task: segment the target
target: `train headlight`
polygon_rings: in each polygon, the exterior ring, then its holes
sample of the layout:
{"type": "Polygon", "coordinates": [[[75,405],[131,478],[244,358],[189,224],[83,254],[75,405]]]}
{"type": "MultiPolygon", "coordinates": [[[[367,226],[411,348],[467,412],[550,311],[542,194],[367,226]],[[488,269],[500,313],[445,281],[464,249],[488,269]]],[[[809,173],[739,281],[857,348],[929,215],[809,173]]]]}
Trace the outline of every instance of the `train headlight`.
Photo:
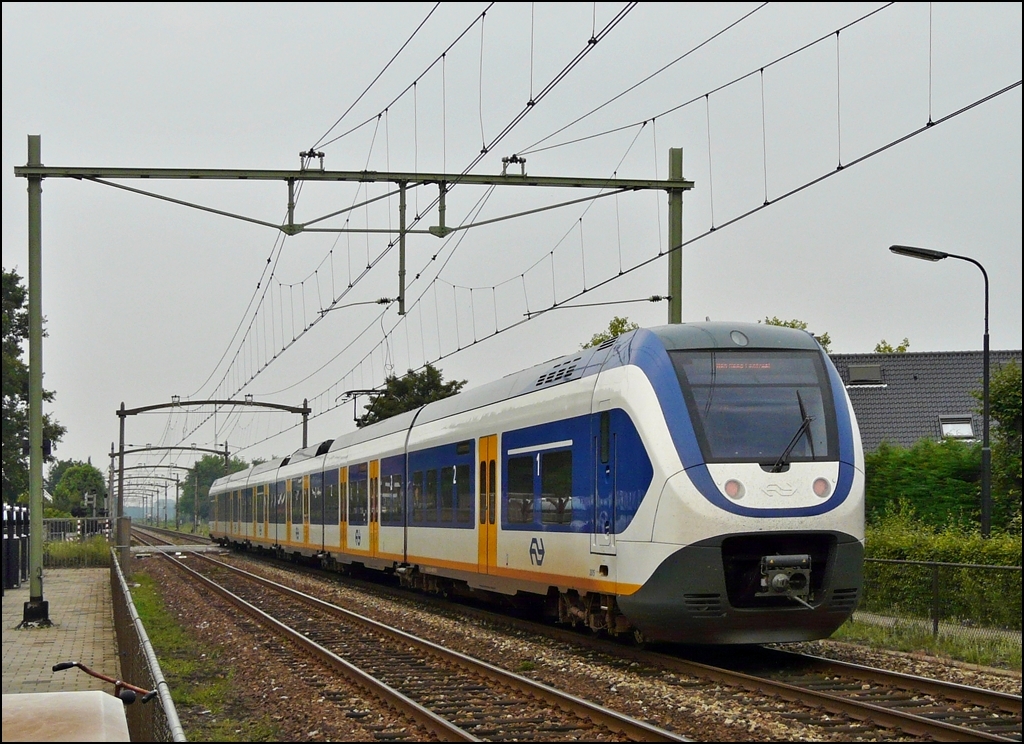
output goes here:
{"type": "Polygon", "coordinates": [[[741,500],[745,494],[745,489],[743,485],[739,480],[731,479],[724,484],[724,491],[727,497],[733,500],[741,500]]]}
{"type": "Polygon", "coordinates": [[[825,498],[830,495],[832,490],[830,481],[825,478],[817,478],[813,483],[812,487],[815,494],[821,498],[825,498]]]}

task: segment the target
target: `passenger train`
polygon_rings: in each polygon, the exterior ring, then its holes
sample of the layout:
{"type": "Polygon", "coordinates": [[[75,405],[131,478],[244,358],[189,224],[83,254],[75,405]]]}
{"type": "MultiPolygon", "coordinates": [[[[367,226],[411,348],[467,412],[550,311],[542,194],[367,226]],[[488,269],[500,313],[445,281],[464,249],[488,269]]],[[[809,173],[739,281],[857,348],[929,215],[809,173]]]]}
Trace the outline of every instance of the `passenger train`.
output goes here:
{"type": "Polygon", "coordinates": [[[805,331],[768,325],[707,322],[639,329],[605,342],[223,478],[212,485],[211,535],[222,544],[312,559],[337,570],[360,568],[392,573],[404,585],[430,592],[533,603],[557,621],[642,640],[708,644],[791,642],[827,637],[853,613],[861,591],[864,538],[864,470],[859,430],[842,379],[816,340],[805,331]]]}

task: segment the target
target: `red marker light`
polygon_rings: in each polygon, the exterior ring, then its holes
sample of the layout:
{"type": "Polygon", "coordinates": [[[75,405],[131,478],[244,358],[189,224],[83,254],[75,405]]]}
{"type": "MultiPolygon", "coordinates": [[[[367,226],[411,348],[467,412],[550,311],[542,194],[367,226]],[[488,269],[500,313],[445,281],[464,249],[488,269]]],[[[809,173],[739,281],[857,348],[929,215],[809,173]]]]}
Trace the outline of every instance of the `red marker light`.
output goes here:
{"type": "Polygon", "coordinates": [[[737,500],[741,499],[745,495],[745,490],[742,483],[734,479],[729,479],[724,486],[724,492],[730,499],[737,500]]]}
{"type": "Polygon", "coordinates": [[[830,495],[831,491],[831,484],[826,478],[817,478],[813,483],[812,487],[815,494],[819,497],[824,498],[830,495]]]}

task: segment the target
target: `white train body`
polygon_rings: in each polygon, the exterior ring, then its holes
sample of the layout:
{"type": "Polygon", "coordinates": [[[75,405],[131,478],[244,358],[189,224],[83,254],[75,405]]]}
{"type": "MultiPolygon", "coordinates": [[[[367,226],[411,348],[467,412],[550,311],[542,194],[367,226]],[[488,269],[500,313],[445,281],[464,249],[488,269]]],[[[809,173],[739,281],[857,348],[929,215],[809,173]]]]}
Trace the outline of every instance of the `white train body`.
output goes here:
{"type": "Polygon", "coordinates": [[[802,331],[756,324],[698,323],[643,329],[293,454],[220,479],[213,485],[211,533],[220,542],[316,558],[329,567],[359,566],[395,573],[404,583],[433,592],[465,592],[519,599],[539,599],[561,621],[650,639],[689,643],[744,643],[805,640],[829,636],[854,610],[861,590],[863,550],[863,454],[852,408],[837,372],[813,338],[802,331]]]}

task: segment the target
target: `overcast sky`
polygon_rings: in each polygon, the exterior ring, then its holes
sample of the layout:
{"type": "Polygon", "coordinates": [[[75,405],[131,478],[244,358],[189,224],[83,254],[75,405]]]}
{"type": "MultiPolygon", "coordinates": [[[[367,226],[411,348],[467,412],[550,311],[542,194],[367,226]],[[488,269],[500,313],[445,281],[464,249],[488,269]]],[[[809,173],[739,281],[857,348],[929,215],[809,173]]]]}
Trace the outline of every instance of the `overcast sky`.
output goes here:
{"type": "MultiPolygon", "coordinates": [[[[962,260],[928,263],[892,255],[887,246],[899,243],[970,255],[989,271],[992,349],[1021,349],[1021,4],[759,4],[663,3],[498,4],[468,3],[208,4],[4,3],[3,7],[3,266],[27,276],[27,183],[13,174],[27,159],[27,134],[39,134],[45,166],[296,169],[300,150],[322,150],[327,170],[500,174],[503,156],[522,155],[531,175],[665,179],[669,147],[683,147],[684,177],[695,185],[684,197],[683,321],[801,319],[817,334],[829,332],[834,352],[870,352],[881,339],[919,351],[980,350],[984,328],[982,273],[962,260]]],[[[447,379],[466,379],[470,388],[574,350],[619,314],[648,327],[667,322],[667,303],[623,302],[667,293],[667,201],[662,191],[638,191],[500,220],[599,193],[572,189],[455,186],[447,195],[446,225],[493,222],[439,238],[418,231],[408,238],[407,316],[370,301],[398,294],[398,249],[387,250],[398,224],[398,199],[391,195],[316,224],[349,232],[307,232],[284,240],[281,231],[94,183],[54,178],[43,184],[44,386],[57,394],[47,410],[69,429],[55,455],[105,466],[118,433],[116,410],[181,399],[241,398],[312,407],[311,443],[352,430],[353,407],[343,393],[380,385],[385,374],[436,362],[447,379]]],[[[290,414],[192,410],[129,418],[128,444],[228,446],[246,459],[288,454],[301,443],[290,414]]],[[[118,183],[277,225],[284,220],[288,195],[283,183],[134,181],[118,183]]],[[[304,222],[389,194],[393,184],[341,184],[301,188],[295,220],[304,222]]],[[[438,223],[437,188],[410,189],[409,221],[419,231],[438,223]]],[[[149,455],[150,460],[191,464],[191,456],[149,455]]]]}

